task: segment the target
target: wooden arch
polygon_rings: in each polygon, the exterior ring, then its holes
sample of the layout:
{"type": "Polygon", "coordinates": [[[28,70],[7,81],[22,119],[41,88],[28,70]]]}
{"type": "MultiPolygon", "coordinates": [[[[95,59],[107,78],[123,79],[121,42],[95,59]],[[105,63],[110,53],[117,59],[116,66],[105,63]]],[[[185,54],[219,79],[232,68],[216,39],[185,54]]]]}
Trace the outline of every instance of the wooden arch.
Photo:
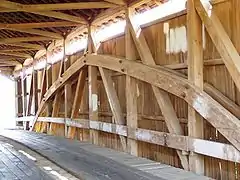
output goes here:
{"type": "Polygon", "coordinates": [[[59,77],[46,93],[42,100],[34,121],[32,129],[34,128],[34,125],[45,106],[47,101],[74,75],[80,71],[83,67],[87,65],[96,66],[108,69],[122,73],[148,83],[164,90],[183,99],[199,113],[203,117],[210,123],[226,138],[240,151],[240,133],[238,130],[240,127],[240,123],[238,119],[227,110],[223,107],[206,93],[195,86],[183,77],[176,74],[163,67],[158,67],[148,66],[137,62],[131,61],[121,58],[103,55],[86,55],[77,60],[72,66],[67,69],[61,77],[59,77]]]}

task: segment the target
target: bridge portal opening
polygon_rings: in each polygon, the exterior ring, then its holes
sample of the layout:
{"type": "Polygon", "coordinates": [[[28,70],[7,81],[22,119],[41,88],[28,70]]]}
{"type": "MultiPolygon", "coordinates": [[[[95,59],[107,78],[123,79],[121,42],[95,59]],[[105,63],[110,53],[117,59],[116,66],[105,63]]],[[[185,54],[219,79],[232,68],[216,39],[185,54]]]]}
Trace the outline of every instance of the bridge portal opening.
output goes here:
{"type": "Polygon", "coordinates": [[[0,126],[0,130],[7,128],[14,128],[16,124],[15,119],[15,88],[14,81],[9,78],[5,76],[0,74],[0,114],[1,119],[0,120],[1,121],[0,126]]]}

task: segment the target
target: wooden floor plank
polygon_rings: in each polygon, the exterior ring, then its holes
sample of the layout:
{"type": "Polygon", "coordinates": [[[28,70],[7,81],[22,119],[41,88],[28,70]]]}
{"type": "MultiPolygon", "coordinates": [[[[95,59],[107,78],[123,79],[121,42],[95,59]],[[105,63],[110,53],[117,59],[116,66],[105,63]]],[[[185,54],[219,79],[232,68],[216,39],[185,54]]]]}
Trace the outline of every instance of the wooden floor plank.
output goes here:
{"type": "Polygon", "coordinates": [[[6,143],[0,141],[0,179],[3,180],[16,180],[14,179],[21,180],[52,180],[52,178],[48,176],[45,172],[42,171],[30,160],[15,150],[6,143]]]}
{"type": "Polygon", "coordinates": [[[110,179],[119,180],[133,180],[137,179],[148,180],[165,180],[171,178],[178,180],[183,179],[210,179],[183,170],[159,163],[143,158],[136,157],[122,152],[118,152],[112,149],[102,148],[98,146],[86,143],[54,136],[50,136],[45,134],[39,134],[32,132],[12,130],[0,132],[1,135],[14,140],[26,146],[52,161],[62,168],[79,178],[92,179],[96,179],[96,177],[100,180],[110,179]]]}

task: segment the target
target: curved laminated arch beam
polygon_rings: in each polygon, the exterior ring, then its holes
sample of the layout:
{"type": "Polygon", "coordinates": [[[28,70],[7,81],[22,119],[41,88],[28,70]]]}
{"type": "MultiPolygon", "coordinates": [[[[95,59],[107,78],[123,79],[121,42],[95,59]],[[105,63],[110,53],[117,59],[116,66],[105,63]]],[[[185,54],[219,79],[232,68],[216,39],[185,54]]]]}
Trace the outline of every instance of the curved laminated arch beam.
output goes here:
{"type": "Polygon", "coordinates": [[[224,108],[217,102],[206,93],[195,86],[186,79],[171,72],[165,68],[148,66],[141,63],[136,62],[110,56],[102,55],[87,55],[79,59],[54,83],[44,96],[34,121],[35,123],[46,102],[49,99],[55,94],[58,89],[62,87],[67,81],[85,65],[97,66],[105,68],[122,73],[153,85],[162,89],[183,99],[199,113],[203,117],[210,123],[224,136],[240,151],[240,122],[237,118],[224,108]]]}

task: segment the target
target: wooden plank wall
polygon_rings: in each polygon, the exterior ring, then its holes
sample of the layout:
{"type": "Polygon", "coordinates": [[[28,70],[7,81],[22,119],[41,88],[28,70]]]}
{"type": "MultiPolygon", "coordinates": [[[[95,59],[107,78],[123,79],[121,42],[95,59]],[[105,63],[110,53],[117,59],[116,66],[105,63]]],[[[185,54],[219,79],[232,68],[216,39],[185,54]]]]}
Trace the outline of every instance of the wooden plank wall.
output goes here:
{"type": "MultiPolygon", "coordinates": [[[[168,23],[169,29],[174,29],[182,27],[186,27],[186,14],[181,16],[143,28],[143,32],[146,38],[147,42],[155,60],[157,65],[170,65],[182,63],[186,63],[187,59],[187,52],[175,52],[167,53],[166,28],[168,23]]],[[[167,128],[151,88],[149,84],[142,82],[138,82],[138,114],[139,128],[155,130],[164,132],[168,132],[167,128]]],[[[217,14],[229,36],[240,53],[240,5],[239,0],[229,0],[215,5],[213,9],[217,14]]],[[[204,66],[204,81],[210,83],[227,97],[240,106],[240,94],[226,69],[225,65],[213,65],[204,66]]],[[[240,164],[235,163],[205,156],[205,175],[218,179],[240,179],[240,164]]],[[[179,159],[175,150],[173,149],[143,142],[138,142],[138,152],[139,156],[145,157],[153,160],[162,162],[177,167],[181,167],[179,159]]],[[[98,51],[99,54],[103,54],[112,55],[120,57],[125,57],[125,37],[123,35],[102,43],[98,51]]],[[[107,97],[101,78],[99,77],[98,85],[99,107],[99,120],[112,123],[112,113],[108,102],[107,97]]],[[[184,130],[184,135],[188,135],[187,129],[188,105],[182,100],[172,95],[170,97],[184,130]]],[[[114,73],[113,79],[122,110],[126,117],[125,76],[114,73]]],[[[116,135],[103,132],[99,132],[99,145],[116,149],[121,151],[122,147],[120,142],[120,138],[116,135]]],[[[220,58],[220,56],[206,31],[205,34],[204,61],[220,58]]],[[[204,139],[214,141],[228,143],[228,141],[220,134],[206,121],[204,121],[204,139]]],[[[78,118],[88,119],[88,90],[87,79],[86,81],[83,100],[80,107],[80,112],[78,118]]],[[[76,139],[83,141],[89,141],[89,131],[77,128],[76,139]]],[[[53,77],[52,75],[53,82],[57,79],[60,63],[57,63],[52,66],[53,77]]],[[[76,59],[80,57],[83,53],[79,53],[70,57],[71,63],[74,63],[76,59]]],[[[180,39],[170,40],[170,43],[180,43],[184,43],[184,39],[177,37],[180,39]]],[[[63,105],[60,109],[59,117],[63,117],[64,113],[63,105]]],[[[177,70],[186,75],[187,69],[177,70]]],[[[62,125],[58,125],[60,129],[65,127],[62,125]]],[[[178,45],[183,46],[183,44],[178,45]]]]}

